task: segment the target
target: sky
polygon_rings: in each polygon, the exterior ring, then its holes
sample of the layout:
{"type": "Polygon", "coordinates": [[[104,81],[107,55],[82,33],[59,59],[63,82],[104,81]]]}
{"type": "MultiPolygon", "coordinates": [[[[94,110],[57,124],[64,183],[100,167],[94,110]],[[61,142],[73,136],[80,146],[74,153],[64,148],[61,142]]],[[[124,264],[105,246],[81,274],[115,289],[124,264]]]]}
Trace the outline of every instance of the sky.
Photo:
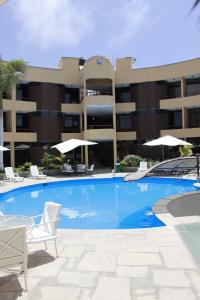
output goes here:
{"type": "Polygon", "coordinates": [[[107,56],[114,65],[116,58],[131,56],[135,58],[135,68],[139,68],[162,65],[195,58],[200,56],[200,7],[191,12],[191,8],[194,0],[80,0],[9,0],[4,4],[0,6],[0,54],[3,60],[22,58],[30,65],[35,66],[57,68],[60,57],[81,57],[88,58],[95,55],[107,56]]]}

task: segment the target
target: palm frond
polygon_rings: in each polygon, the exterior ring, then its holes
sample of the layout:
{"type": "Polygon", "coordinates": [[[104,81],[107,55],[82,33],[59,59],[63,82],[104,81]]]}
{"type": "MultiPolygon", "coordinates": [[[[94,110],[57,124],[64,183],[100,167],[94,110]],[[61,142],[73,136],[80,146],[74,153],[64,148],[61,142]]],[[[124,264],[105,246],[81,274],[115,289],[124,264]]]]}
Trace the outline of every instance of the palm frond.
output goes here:
{"type": "Polygon", "coordinates": [[[200,5],[200,0],[195,0],[195,1],[192,8],[193,8],[193,9],[197,7],[197,5],[200,5]]]}

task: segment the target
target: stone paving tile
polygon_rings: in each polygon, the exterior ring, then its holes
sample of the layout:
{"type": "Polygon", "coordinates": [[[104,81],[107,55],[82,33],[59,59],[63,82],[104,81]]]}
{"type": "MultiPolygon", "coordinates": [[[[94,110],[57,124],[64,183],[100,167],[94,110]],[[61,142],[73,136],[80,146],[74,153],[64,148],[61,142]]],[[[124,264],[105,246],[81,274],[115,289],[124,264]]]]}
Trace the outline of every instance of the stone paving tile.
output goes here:
{"type": "Polygon", "coordinates": [[[150,294],[152,295],[147,295],[139,296],[135,299],[139,300],[154,300],[158,299],[156,295],[154,294],[150,294]]]}
{"type": "Polygon", "coordinates": [[[30,300],[67,300],[65,299],[74,300],[78,300],[80,295],[81,289],[76,287],[59,287],[45,286],[39,291],[38,295],[31,297],[30,300]]]}
{"type": "Polygon", "coordinates": [[[160,266],[163,264],[162,263],[161,259],[158,253],[119,253],[117,263],[120,265],[128,265],[139,266],[137,265],[146,266],[152,265],[157,266],[155,265],[160,266]]]}
{"type": "Polygon", "coordinates": [[[197,267],[197,265],[195,263],[193,258],[188,251],[181,247],[164,247],[160,249],[160,251],[161,253],[165,264],[167,268],[171,268],[190,269],[196,269],[197,267]]]}
{"type": "Polygon", "coordinates": [[[104,238],[98,239],[96,243],[95,244],[95,250],[98,251],[104,251],[113,252],[126,251],[127,249],[127,240],[126,236],[122,237],[118,237],[108,238],[104,238]]]}
{"type": "Polygon", "coordinates": [[[91,300],[91,296],[89,295],[91,295],[91,291],[90,290],[85,288],[86,289],[82,289],[82,292],[79,300],[91,300]]]}
{"type": "Polygon", "coordinates": [[[79,263],[78,270],[83,271],[94,271],[111,272],[115,272],[116,266],[116,255],[115,253],[97,252],[87,252],[79,263]]]}
{"type": "Polygon", "coordinates": [[[148,275],[148,268],[145,266],[117,266],[116,271],[117,276],[122,277],[129,277],[140,278],[147,277],[148,275]]]}
{"type": "Polygon", "coordinates": [[[153,247],[155,246],[151,247],[152,246],[144,247],[133,247],[129,245],[127,249],[127,252],[134,252],[143,253],[141,252],[148,253],[158,253],[160,251],[160,247],[153,247]]]}
{"type": "Polygon", "coordinates": [[[68,245],[70,246],[63,247],[61,254],[62,257],[66,257],[73,258],[79,257],[85,252],[87,247],[85,247],[82,245],[68,245]]]}
{"type": "Polygon", "coordinates": [[[154,270],[153,273],[153,280],[154,284],[160,287],[190,287],[191,285],[188,279],[183,271],[179,270],[154,270]]]}
{"type": "Polygon", "coordinates": [[[200,273],[196,271],[192,270],[188,270],[187,269],[186,274],[194,290],[196,295],[200,298],[200,273]]]}
{"type": "Polygon", "coordinates": [[[162,247],[173,246],[180,247],[184,245],[183,241],[182,240],[179,236],[175,235],[134,235],[128,238],[128,249],[130,249],[132,247],[149,247],[150,244],[153,247],[162,247]]]}
{"type": "Polygon", "coordinates": [[[96,284],[97,274],[96,272],[88,272],[90,273],[82,272],[73,272],[61,271],[59,275],[58,276],[58,283],[63,285],[64,284],[73,285],[81,287],[92,287],[96,284]]]}
{"type": "Polygon", "coordinates": [[[136,278],[132,279],[131,285],[133,289],[133,290],[138,289],[150,289],[154,287],[155,287],[155,285],[152,280],[151,276],[150,276],[146,278],[136,278]]]}
{"type": "Polygon", "coordinates": [[[64,265],[62,269],[65,270],[75,270],[77,265],[78,265],[78,263],[77,258],[70,258],[66,261],[68,262],[64,265]]]}
{"type": "Polygon", "coordinates": [[[136,298],[138,300],[157,300],[158,298],[157,299],[156,289],[152,288],[147,289],[147,288],[143,289],[139,289],[133,290],[133,294],[136,298]]]}
{"type": "Polygon", "coordinates": [[[57,275],[61,268],[64,264],[66,261],[66,260],[61,258],[57,258],[55,261],[51,262],[48,263],[48,266],[47,265],[47,264],[43,264],[35,267],[32,269],[30,269],[28,273],[29,273],[31,277],[53,277],[57,275]],[[48,272],[47,273],[47,268],[48,268],[48,272]]]}
{"type": "Polygon", "coordinates": [[[196,298],[193,293],[190,289],[184,289],[166,288],[162,288],[159,293],[159,300],[174,300],[172,299],[179,300],[195,300],[196,298]]]}
{"type": "Polygon", "coordinates": [[[131,300],[131,296],[130,283],[129,279],[122,278],[102,277],[99,280],[99,282],[97,287],[92,298],[92,300],[131,300]]]}

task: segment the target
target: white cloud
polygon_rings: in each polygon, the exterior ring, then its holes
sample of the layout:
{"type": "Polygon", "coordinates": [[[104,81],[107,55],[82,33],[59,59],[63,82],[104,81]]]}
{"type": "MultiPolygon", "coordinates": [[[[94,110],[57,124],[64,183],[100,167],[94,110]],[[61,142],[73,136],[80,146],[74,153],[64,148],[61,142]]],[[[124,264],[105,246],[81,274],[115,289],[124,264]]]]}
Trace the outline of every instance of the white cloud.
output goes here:
{"type": "Polygon", "coordinates": [[[113,21],[114,19],[113,27],[115,27],[115,30],[113,32],[114,36],[111,39],[109,43],[111,45],[115,44],[123,45],[123,43],[127,42],[132,38],[145,26],[146,26],[146,21],[147,15],[149,11],[149,7],[147,3],[147,1],[141,0],[123,0],[118,6],[117,4],[113,13],[113,21]]]}
{"type": "Polygon", "coordinates": [[[91,34],[94,29],[94,25],[92,21],[92,0],[87,1],[77,0],[15,0],[12,5],[12,10],[15,18],[19,24],[19,36],[22,41],[32,42],[33,44],[37,43],[38,47],[48,48],[54,46],[66,46],[70,47],[78,45],[86,36],[91,34]]]}

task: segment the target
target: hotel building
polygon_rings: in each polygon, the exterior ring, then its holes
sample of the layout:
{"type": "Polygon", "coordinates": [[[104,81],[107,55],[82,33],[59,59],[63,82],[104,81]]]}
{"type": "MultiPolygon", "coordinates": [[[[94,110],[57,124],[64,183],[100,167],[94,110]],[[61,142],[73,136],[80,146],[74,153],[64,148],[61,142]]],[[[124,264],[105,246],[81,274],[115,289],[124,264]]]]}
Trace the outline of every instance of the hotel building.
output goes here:
{"type": "Polygon", "coordinates": [[[34,67],[28,67],[19,85],[10,92],[4,95],[3,103],[4,121],[4,130],[3,135],[4,145],[10,145],[10,153],[4,153],[6,164],[14,166],[29,161],[39,164],[44,151],[50,150],[52,145],[73,138],[82,139],[99,142],[94,146],[77,149],[77,156],[89,165],[93,162],[98,166],[113,167],[117,161],[127,154],[138,154],[144,157],[159,158],[162,152],[157,149],[143,146],[144,142],[167,134],[184,139],[196,145],[200,145],[200,58],[162,66],[138,69],[134,69],[134,60],[130,57],[117,59],[114,67],[107,57],[95,56],[88,59],[64,57],[60,59],[57,69],[34,67]]]}

